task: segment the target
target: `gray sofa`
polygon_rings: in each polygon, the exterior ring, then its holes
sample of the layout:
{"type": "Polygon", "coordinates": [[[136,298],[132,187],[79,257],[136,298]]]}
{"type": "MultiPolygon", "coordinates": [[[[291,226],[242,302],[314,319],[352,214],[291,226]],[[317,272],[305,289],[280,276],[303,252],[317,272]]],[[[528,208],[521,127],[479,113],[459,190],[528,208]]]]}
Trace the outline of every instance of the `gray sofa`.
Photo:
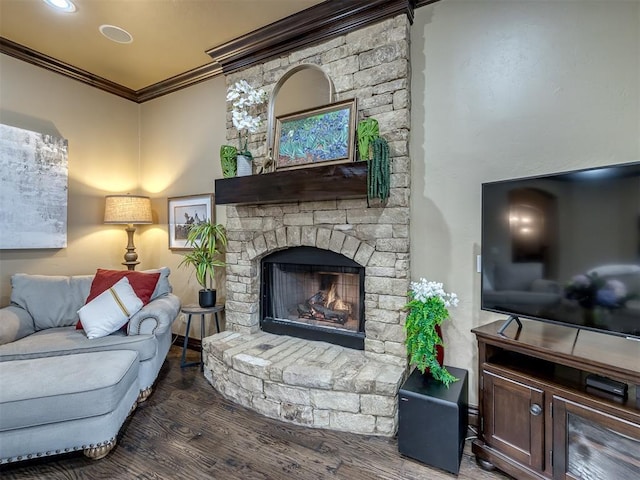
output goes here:
{"type": "Polygon", "coordinates": [[[76,329],[79,309],[83,306],[90,291],[93,275],[69,276],[50,276],[17,274],[12,277],[11,304],[0,311],[0,464],[78,450],[93,458],[101,458],[113,448],[117,433],[136,405],[147,399],[171,345],[171,326],[180,311],[180,300],[171,291],[167,267],[150,272],[159,272],[160,276],[150,301],[129,319],[127,328],[100,338],[88,339],[83,330],[76,329]]]}

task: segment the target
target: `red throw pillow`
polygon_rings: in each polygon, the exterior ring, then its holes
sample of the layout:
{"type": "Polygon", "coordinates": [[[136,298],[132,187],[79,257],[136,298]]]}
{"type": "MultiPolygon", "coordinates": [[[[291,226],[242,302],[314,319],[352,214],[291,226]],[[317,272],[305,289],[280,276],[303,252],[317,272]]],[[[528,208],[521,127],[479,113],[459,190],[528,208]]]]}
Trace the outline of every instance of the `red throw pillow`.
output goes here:
{"type": "MultiPolygon", "coordinates": [[[[144,305],[148,304],[150,300],[161,273],[147,273],[125,270],[114,270],[98,269],[91,285],[90,292],[85,303],[86,304],[111,287],[122,278],[126,276],[134,291],[144,305]]],[[[76,324],[76,329],[83,329],[82,325],[80,321],[76,324]]]]}

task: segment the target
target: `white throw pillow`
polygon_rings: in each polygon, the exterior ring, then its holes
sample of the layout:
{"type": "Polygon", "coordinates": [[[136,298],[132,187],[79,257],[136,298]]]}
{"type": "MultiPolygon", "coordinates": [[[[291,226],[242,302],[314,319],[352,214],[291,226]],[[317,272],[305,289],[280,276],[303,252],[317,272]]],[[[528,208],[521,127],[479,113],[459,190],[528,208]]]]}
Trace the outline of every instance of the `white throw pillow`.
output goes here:
{"type": "Polygon", "coordinates": [[[143,302],[136,295],[127,278],[123,277],[110,288],[106,290],[81,308],[78,312],[84,331],[89,339],[97,338],[106,336],[116,331],[126,323],[128,319],[142,308],[143,302]]]}

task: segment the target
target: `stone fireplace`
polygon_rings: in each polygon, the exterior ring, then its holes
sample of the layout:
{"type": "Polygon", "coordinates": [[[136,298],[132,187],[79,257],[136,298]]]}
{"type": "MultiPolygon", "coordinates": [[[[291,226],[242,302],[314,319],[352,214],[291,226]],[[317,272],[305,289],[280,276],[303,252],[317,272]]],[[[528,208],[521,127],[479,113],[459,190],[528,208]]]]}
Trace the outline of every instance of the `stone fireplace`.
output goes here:
{"type": "MultiPolygon", "coordinates": [[[[289,198],[273,203],[227,201],[226,331],[203,339],[206,378],[222,394],[265,415],[308,426],[379,435],[393,436],[397,427],[397,392],[407,372],[403,310],[410,278],[409,233],[410,162],[408,148],[409,126],[409,21],[406,15],[398,16],[228,76],[229,84],[243,78],[268,91],[289,69],[300,63],[314,63],[322,67],[335,83],[337,100],[357,98],[359,119],[371,117],[378,119],[381,135],[389,142],[391,162],[391,190],[388,202],[368,204],[366,197],[325,199],[289,198]]],[[[251,137],[250,150],[265,155],[263,134],[251,137]]],[[[288,172],[243,177],[243,182],[269,182],[271,177],[288,172]]],[[[227,134],[230,144],[237,135],[229,123],[227,134]]]]}

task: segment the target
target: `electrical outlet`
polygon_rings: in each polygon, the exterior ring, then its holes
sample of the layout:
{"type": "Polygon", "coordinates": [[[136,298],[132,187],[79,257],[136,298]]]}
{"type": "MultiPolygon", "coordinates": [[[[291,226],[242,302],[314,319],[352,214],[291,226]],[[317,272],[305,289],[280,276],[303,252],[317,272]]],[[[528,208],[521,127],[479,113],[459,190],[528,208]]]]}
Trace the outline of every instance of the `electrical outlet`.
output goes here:
{"type": "Polygon", "coordinates": [[[186,314],[182,313],[180,313],[180,322],[183,322],[181,323],[186,324],[187,320],[186,314]]]}

